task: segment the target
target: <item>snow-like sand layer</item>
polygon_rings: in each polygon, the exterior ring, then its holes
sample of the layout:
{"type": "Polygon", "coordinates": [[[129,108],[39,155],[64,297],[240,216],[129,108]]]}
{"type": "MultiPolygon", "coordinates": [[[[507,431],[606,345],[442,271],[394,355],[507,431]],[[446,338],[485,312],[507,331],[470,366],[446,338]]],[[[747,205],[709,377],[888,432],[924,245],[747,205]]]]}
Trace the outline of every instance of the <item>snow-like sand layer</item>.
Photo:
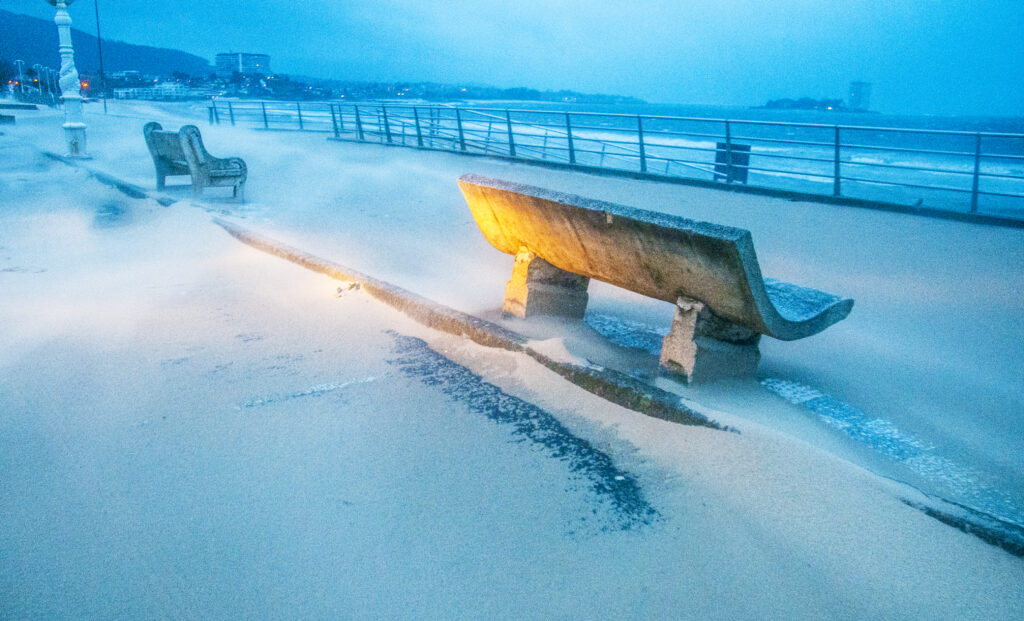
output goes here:
{"type": "MultiPolygon", "coordinates": [[[[674,425],[629,412],[579,390],[522,356],[488,349],[420,327],[354,289],[337,296],[338,284],[242,246],[212,225],[202,209],[134,201],[15,144],[34,129],[20,117],[18,129],[1,138],[0,303],[0,600],[12,617],[91,616],[626,617],[1020,618],[1024,613],[1021,560],[903,504],[914,493],[788,435],[806,433],[806,416],[752,381],[687,392],[688,398],[720,406],[709,414],[742,434],[674,425]]],[[[573,175],[435,155],[356,146],[301,144],[293,136],[209,131],[206,140],[214,154],[243,154],[256,171],[274,157],[282,170],[269,178],[253,173],[248,222],[464,310],[489,310],[498,304],[509,265],[483,242],[464,208],[429,165],[552,177],[582,195],[582,183],[573,175]],[[298,145],[291,154],[264,154],[258,145],[270,139],[298,145]],[[324,158],[303,158],[313,176],[298,176],[299,145],[319,149],[324,158]],[[422,194],[410,196],[409,179],[425,182],[422,194]]],[[[964,385],[907,384],[935,368],[905,369],[885,359],[930,344],[901,340],[856,369],[864,325],[848,335],[840,331],[866,304],[860,305],[831,341],[809,350],[796,343],[763,346],[770,375],[803,382],[920,433],[971,422],[917,412],[931,426],[911,427],[906,404],[956,394],[964,385]]],[[[117,130],[137,120],[91,118],[94,165],[150,186],[140,132],[117,130]]],[[[791,266],[762,252],[767,274],[855,297],[866,288],[814,261],[802,235],[791,266]]],[[[666,309],[596,285],[592,291],[597,312],[657,327],[666,309]]],[[[1020,454],[999,454],[1020,438],[992,438],[992,426],[981,425],[976,448],[955,443],[956,454],[974,469],[1004,458],[1012,481],[1020,454]]],[[[993,400],[990,384],[1012,372],[988,360],[979,394],[993,400]]],[[[598,198],[608,198],[620,181],[586,177],[598,198]]],[[[891,299],[906,300],[914,295],[889,282],[891,299]]],[[[822,206],[786,206],[809,218],[822,206]]],[[[1000,229],[983,229],[996,243],[1010,235],[1000,229]]],[[[548,350],[576,356],[553,341],[548,350]]],[[[1011,406],[1020,386],[1007,385],[1011,406]]]]}
{"type": "MultiPolygon", "coordinates": [[[[919,443],[952,467],[934,477],[877,451],[877,442],[863,443],[820,422],[819,413],[789,404],[753,382],[682,390],[685,395],[780,428],[933,493],[1019,523],[1024,522],[1024,434],[1013,432],[1024,424],[1024,315],[1024,231],[662,184],[593,176],[480,158],[326,141],[323,135],[257,131],[205,124],[202,104],[137,104],[114,104],[106,118],[89,107],[94,166],[145,187],[154,186],[152,166],[140,137],[143,121],[156,118],[172,129],[186,122],[199,123],[214,155],[244,155],[250,167],[249,203],[243,206],[213,198],[215,207],[246,218],[246,225],[467,312],[482,314],[499,307],[512,259],[490,248],[477,229],[454,181],[461,173],[472,172],[751,230],[765,275],[857,300],[849,319],[812,338],[786,343],[764,339],[760,376],[813,389],[919,443]],[[968,472],[967,477],[945,476],[953,471],[968,472]]],[[[606,325],[635,322],[655,333],[668,330],[671,306],[592,282],[590,312],[606,325]]],[[[56,120],[50,111],[23,116],[9,133],[58,152],[62,149],[60,132],[41,129],[56,120]]],[[[629,328],[641,342],[653,339],[629,328]]],[[[227,196],[226,191],[213,189],[208,196],[227,196]]]]}

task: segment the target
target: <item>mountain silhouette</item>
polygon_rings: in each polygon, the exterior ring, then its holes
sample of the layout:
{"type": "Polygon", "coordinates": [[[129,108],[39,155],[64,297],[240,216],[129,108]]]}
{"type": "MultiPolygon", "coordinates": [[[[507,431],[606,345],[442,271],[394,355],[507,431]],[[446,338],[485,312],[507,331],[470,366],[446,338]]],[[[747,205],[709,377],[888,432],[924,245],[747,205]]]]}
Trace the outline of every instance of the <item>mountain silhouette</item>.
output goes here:
{"type": "MultiPolygon", "coordinates": [[[[0,11],[0,59],[9,61],[24,60],[27,68],[37,63],[57,70],[60,65],[57,27],[53,22],[7,11],[0,11]]],[[[104,39],[102,43],[104,68],[107,73],[125,70],[138,70],[144,74],[167,75],[179,70],[190,75],[204,76],[213,71],[208,60],[179,50],[137,45],[104,39]]],[[[88,33],[72,28],[72,40],[75,52],[76,66],[81,73],[98,73],[99,65],[96,37],[88,33]]]]}

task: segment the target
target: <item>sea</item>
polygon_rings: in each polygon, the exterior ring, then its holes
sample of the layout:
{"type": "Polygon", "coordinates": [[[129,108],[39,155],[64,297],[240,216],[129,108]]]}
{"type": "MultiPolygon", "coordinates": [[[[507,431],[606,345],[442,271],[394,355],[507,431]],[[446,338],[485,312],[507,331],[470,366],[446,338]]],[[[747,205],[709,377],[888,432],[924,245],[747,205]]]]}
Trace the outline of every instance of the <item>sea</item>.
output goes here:
{"type": "Polygon", "coordinates": [[[608,104],[565,102],[501,101],[488,102],[466,101],[459,104],[467,108],[492,107],[557,112],[562,111],[633,115],[757,121],[780,123],[794,123],[951,131],[1020,134],[1024,135],[1024,116],[957,116],[900,114],[896,113],[787,109],[772,109],[760,107],[692,104],[652,103],[622,103],[608,104]]]}
{"type": "Polygon", "coordinates": [[[545,159],[551,156],[567,159],[569,149],[563,137],[567,111],[571,114],[576,164],[638,171],[637,130],[640,115],[646,144],[647,172],[663,176],[723,180],[713,169],[716,158],[722,156],[727,134],[734,150],[746,149],[750,154],[741,183],[810,194],[829,195],[942,211],[985,214],[1017,220],[1024,219],[1024,117],[911,115],[829,110],[784,110],[752,107],[637,103],[601,104],[568,102],[470,101],[449,104],[480,115],[464,114],[464,121],[487,122],[486,141],[502,139],[491,134],[491,123],[501,127],[507,108],[522,135],[515,138],[545,159]]]}

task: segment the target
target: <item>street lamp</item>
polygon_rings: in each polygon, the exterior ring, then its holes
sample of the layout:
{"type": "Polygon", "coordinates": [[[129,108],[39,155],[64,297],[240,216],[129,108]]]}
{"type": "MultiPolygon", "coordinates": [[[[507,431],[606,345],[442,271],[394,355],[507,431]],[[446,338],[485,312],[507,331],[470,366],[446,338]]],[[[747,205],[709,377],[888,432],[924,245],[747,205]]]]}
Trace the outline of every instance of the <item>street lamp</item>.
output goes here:
{"type": "Polygon", "coordinates": [[[15,64],[18,70],[18,86],[19,84],[21,94],[24,95],[24,78],[23,69],[25,64],[23,60],[15,60],[15,64]]]}
{"type": "Polygon", "coordinates": [[[86,158],[86,125],[83,120],[81,89],[78,72],[75,66],[70,27],[72,22],[67,7],[75,0],[47,0],[45,1],[56,8],[55,20],[58,30],[61,61],[59,83],[64,104],[65,120],[63,126],[67,143],[67,157],[86,158]]]}
{"type": "Polygon", "coordinates": [[[40,64],[32,65],[36,75],[35,80],[37,84],[40,98],[45,91],[48,93],[48,87],[46,83],[44,72],[44,67],[40,64]]]}

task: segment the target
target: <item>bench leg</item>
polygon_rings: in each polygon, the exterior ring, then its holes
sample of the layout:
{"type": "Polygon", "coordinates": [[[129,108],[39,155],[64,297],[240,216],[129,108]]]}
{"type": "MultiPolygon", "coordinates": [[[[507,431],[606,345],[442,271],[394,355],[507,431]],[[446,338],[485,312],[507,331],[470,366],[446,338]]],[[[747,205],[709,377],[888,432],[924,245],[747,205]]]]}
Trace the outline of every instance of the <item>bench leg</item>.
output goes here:
{"type": "Polygon", "coordinates": [[[680,297],[677,303],[670,333],[664,338],[660,355],[661,365],[674,373],[681,375],[690,383],[706,382],[729,377],[741,377],[752,376],[756,370],[760,357],[758,346],[761,335],[716,316],[702,302],[680,297]]]}
{"type": "Polygon", "coordinates": [[[523,318],[535,315],[553,315],[574,318],[583,318],[588,300],[587,288],[589,284],[589,278],[561,270],[524,248],[517,253],[512,276],[506,287],[503,313],[523,318]]]}

